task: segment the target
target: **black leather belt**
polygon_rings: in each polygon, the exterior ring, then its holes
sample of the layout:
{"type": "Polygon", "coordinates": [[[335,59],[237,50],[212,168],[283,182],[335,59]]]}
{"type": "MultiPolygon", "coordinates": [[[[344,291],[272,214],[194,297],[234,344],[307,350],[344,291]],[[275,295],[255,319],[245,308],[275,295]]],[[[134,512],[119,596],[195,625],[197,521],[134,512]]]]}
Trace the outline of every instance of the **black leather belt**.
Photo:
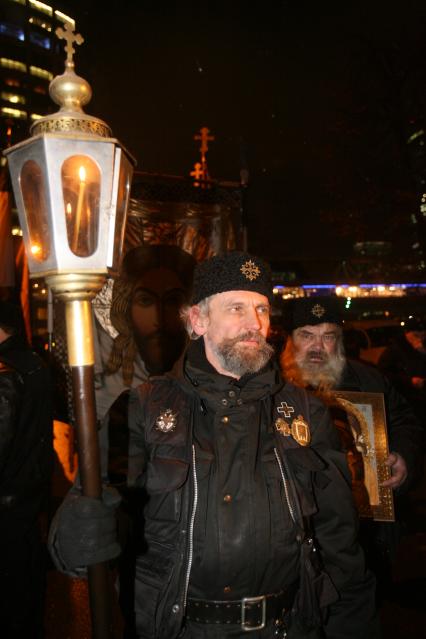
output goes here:
{"type": "Polygon", "coordinates": [[[204,600],[189,598],[187,602],[186,616],[188,620],[209,624],[229,624],[240,625],[242,629],[248,631],[261,629],[270,621],[276,619],[281,620],[284,613],[292,607],[298,584],[293,584],[290,588],[275,593],[252,597],[246,597],[240,600],[204,600]]]}

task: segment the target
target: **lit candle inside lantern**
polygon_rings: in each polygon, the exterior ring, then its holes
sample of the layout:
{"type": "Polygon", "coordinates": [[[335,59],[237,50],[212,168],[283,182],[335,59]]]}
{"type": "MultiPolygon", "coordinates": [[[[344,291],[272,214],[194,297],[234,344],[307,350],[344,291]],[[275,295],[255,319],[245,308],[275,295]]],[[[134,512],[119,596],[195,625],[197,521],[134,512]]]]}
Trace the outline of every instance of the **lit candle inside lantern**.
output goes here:
{"type": "Polygon", "coordinates": [[[76,218],[74,227],[73,242],[74,252],[77,252],[78,246],[78,240],[81,222],[82,211],[83,205],[86,182],[86,170],[82,165],[79,169],[79,173],[80,183],[77,203],[76,214],[76,218]]]}

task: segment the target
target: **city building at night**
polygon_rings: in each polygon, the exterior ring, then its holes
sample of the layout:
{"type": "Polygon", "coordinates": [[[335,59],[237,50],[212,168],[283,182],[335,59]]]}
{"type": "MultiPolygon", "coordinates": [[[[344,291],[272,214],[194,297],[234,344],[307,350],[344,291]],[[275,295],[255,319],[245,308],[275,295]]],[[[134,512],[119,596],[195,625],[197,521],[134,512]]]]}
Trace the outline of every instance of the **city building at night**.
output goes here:
{"type": "Polygon", "coordinates": [[[57,3],[45,3],[38,0],[1,0],[0,6],[0,144],[2,149],[20,141],[28,135],[30,125],[37,119],[54,109],[48,93],[49,82],[60,69],[63,62],[63,48],[54,31],[68,23],[75,27],[75,20],[61,11],[57,3]]]}
{"type": "MultiPolygon", "coordinates": [[[[64,12],[59,2],[47,3],[36,0],[0,0],[0,152],[28,137],[31,125],[38,119],[56,109],[49,96],[49,84],[52,78],[63,70],[63,45],[55,34],[57,27],[63,28],[67,23],[74,29],[75,19],[64,12]]],[[[21,301],[23,290],[30,294],[32,335],[46,334],[46,314],[47,290],[42,281],[28,282],[21,238],[22,234],[13,205],[8,179],[6,158],[0,154],[0,243],[2,262],[0,272],[0,286],[11,287],[21,290],[21,301]]]]}

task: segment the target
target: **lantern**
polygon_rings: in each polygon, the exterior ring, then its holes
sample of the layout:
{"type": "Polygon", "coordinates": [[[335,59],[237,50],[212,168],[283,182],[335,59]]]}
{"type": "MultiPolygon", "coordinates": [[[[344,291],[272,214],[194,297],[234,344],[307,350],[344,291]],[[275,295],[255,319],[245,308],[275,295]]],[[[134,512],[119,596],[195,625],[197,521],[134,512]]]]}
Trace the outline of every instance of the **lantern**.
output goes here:
{"type": "MultiPolygon", "coordinates": [[[[102,491],[97,435],[94,393],[94,356],[91,299],[101,288],[108,273],[114,275],[118,270],[124,234],[127,208],[134,162],[129,154],[112,135],[108,126],[102,121],[84,113],[82,107],[91,99],[91,88],[87,82],[74,73],[74,43],[81,44],[84,40],[66,24],[64,29],[57,29],[56,34],[65,40],[67,56],[64,74],[53,78],[49,88],[50,96],[60,107],[57,113],[37,120],[32,126],[30,138],[6,150],[13,188],[23,234],[31,277],[44,277],[50,288],[66,302],[66,317],[68,357],[72,372],[80,476],[84,495],[100,499],[102,491]]],[[[89,566],[89,591],[91,604],[93,637],[105,639],[110,633],[106,592],[107,584],[106,564],[89,566]]]]}

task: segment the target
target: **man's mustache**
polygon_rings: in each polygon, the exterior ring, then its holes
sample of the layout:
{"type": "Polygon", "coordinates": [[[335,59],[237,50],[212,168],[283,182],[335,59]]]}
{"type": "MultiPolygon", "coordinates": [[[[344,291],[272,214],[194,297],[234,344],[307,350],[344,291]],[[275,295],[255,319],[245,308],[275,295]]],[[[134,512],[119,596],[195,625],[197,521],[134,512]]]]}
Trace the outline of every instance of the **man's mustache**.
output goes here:
{"type": "Polygon", "coordinates": [[[266,340],[263,335],[256,332],[251,331],[247,331],[238,336],[229,340],[229,344],[236,344],[242,341],[256,341],[259,345],[264,344],[266,340]]]}
{"type": "Polygon", "coordinates": [[[310,359],[319,359],[324,362],[328,360],[328,357],[324,352],[316,350],[309,350],[307,354],[307,358],[310,359]]]}

